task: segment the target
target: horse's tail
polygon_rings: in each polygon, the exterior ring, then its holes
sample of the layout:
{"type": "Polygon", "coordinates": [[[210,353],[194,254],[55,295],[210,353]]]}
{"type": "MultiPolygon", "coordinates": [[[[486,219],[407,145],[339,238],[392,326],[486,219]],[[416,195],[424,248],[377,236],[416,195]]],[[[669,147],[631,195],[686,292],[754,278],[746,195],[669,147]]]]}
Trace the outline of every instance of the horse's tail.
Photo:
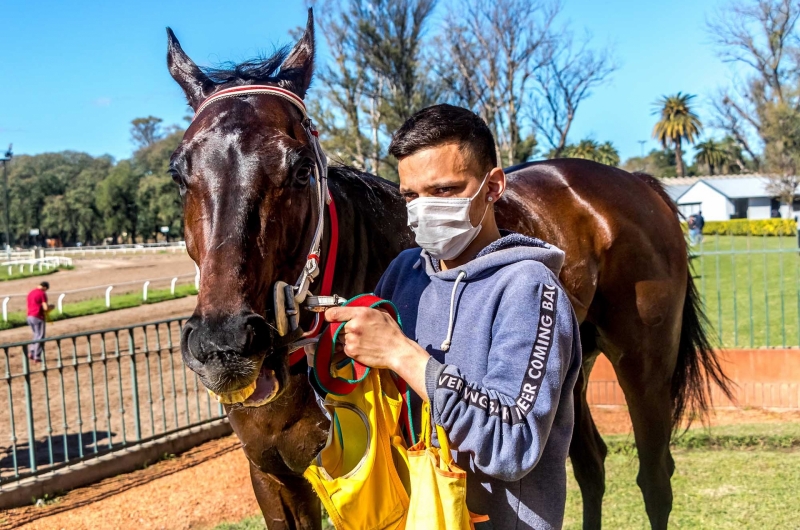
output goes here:
{"type": "Polygon", "coordinates": [[[712,346],[707,330],[709,323],[703,310],[702,303],[690,270],[688,274],[677,360],[672,380],[671,395],[673,403],[673,428],[679,427],[685,412],[690,412],[688,419],[689,424],[694,416],[705,416],[709,409],[712,385],[717,385],[729,399],[733,400],[731,388],[733,383],[723,371],[716,353],[712,346]]]}
{"type": "MultiPolygon", "coordinates": [[[[690,269],[688,273],[677,361],[672,379],[671,396],[673,404],[673,427],[678,428],[685,413],[689,412],[689,423],[695,415],[703,416],[708,412],[712,385],[716,384],[729,399],[733,399],[731,389],[733,383],[724,373],[711,342],[708,332],[709,323],[703,309],[701,300],[690,269]]],[[[666,192],[659,180],[647,174],[633,173],[659,194],[677,217],[678,208],[666,192]]]]}

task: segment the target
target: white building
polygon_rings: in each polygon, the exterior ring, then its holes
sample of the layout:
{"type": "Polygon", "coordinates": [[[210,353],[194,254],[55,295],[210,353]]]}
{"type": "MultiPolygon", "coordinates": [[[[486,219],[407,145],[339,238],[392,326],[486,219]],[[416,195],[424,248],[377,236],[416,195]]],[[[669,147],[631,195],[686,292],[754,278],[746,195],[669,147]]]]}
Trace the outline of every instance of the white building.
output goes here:
{"type": "Polygon", "coordinates": [[[766,191],[767,179],[764,175],[726,175],[722,176],[713,176],[673,178],[663,180],[667,192],[677,204],[681,213],[687,217],[701,210],[706,221],[717,221],[742,218],[755,219],[768,219],[772,217],[797,218],[800,214],[800,202],[796,201],[792,206],[791,215],[787,215],[789,206],[779,203],[779,200],[766,191]]]}

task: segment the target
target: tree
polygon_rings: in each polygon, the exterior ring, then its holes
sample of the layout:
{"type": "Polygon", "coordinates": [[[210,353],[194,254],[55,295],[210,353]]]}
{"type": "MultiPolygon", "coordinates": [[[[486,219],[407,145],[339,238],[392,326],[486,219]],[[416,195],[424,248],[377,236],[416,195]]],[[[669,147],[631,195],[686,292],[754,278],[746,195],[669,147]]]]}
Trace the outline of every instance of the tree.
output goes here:
{"type": "Polygon", "coordinates": [[[764,106],[762,122],[762,134],[765,141],[765,146],[763,154],[763,162],[770,173],[768,177],[767,191],[778,197],[783,204],[791,205],[795,199],[800,181],[797,172],[800,165],[800,112],[785,101],[777,103],[769,103],[764,106]]]}
{"type": "Polygon", "coordinates": [[[184,131],[177,130],[168,136],[146,148],[141,149],[135,153],[131,163],[134,170],[140,177],[135,194],[135,200],[137,207],[136,223],[140,234],[157,239],[161,226],[169,226],[172,233],[182,233],[183,225],[182,203],[177,188],[168,173],[170,156],[180,144],[184,131]]]}
{"type": "Polygon", "coordinates": [[[653,129],[653,135],[665,148],[672,147],[675,152],[678,174],[683,177],[686,173],[682,155],[682,143],[685,139],[689,143],[693,143],[703,125],[691,108],[691,101],[695,96],[679,92],[672,96],[664,96],[654,104],[658,107],[653,114],[659,114],[660,118],[653,129]]]}
{"type": "Polygon", "coordinates": [[[729,154],[725,145],[721,142],[717,141],[712,138],[702,142],[698,142],[695,146],[696,151],[694,159],[696,164],[701,164],[707,166],[710,175],[715,174],[715,169],[719,169],[727,164],[729,154]]]}
{"type": "Polygon", "coordinates": [[[569,132],[580,104],[591,95],[593,89],[603,84],[617,68],[609,49],[593,50],[589,38],[577,41],[569,30],[563,30],[560,38],[551,42],[551,49],[544,67],[536,72],[536,77],[540,96],[532,116],[537,131],[543,135],[549,144],[557,153],[566,146],[569,132]]]}
{"type": "Polygon", "coordinates": [[[628,159],[622,164],[622,168],[631,172],[644,172],[661,179],[668,178],[672,178],[677,176],[675,151],[669,149],[659,150],[653,148],[647,156],[643,157],[632,157],[628,159]]]}
{"type": "Polygon", "coordinates": [[[164,137],[165,133],[162,128],[161,124],[164,120],[153,116],[149,116],[144,118],[137,118],[131,121],[131,139],[137,149],[147,148],[164,137]]]}
{"type": "Polygon", "coordinates": [[[96,207],[102,218],[106,234],[111,236],[114,243],[118,243],[118,237],[123,234],[128,233],[131,243],[136,241],[138,210],[137,198],[139,182],[141,175],[137,173],[130,161],[126,160],[117,164],[97,187],[96,200],[96,207]]]}
{"type": "Polygon", "coordinates": [[[548,155],[548,158],[578,158],[591,160],[611,166],[618,166],[620,162],[620,157],[618,152],[614,146],[609,142],[601,144],[594,140],[590,139],[585,139],[576,144],[569,144],[564,147],[558,155],[554,148],[548,155]]]}
{"type": "Polygon", "coordinates": [[[439,84],[432,76],[428,58],[425,53],[425,37],[436,0],[348,0],[342,3],[331,0],[321,0],[319,26],[328,43],[333,59],[331,64],[318,69],[318,77],[323,86],[311,107],[322,134],[323,146],[343,162],[388,178],[396,180],[396,162],[387,156],[388,143],[392,133],[413,113],[439,100],[439,84]]]}
{"type": "Polygon", "coordinates": [[[471,109],[481,116],[493,132],[499,164],[510,165],[525,161],[531,156],[536,143],[531,114],[525,110],[531,108],[536,71],[544,67],[550,49],[550,40],[555,38],[552,27],[560,9],[559,3],[549,0],[466,0],[451,3],[445,27],[440,40],[448,55],[439,61],[439,70],[455,103],[471,109]]]}
{"type": "Polygon", "coordinates": [[[779,106],[783,106],[779,112],[783,114],[789,109],[797,110],[800,103],[796,88],[800,79],[800,70],[797,66],[800,55],[800,42],[798,38],[797,23],[800,16],[800,4],[793,0],[734,0],[719,10],[718,14],[707,24],[709,32],[717,47],[718,54],[723,61],[736,65],[743,75],[735,90],[724,90],[719,93],[714,104],[716,115],[715,125],[727,132],[751,158],[757,168],[763,161],[751,139],[765,145],[775,137],[767,138],[767,134],[776,132],[765,121],[779,106]]]}

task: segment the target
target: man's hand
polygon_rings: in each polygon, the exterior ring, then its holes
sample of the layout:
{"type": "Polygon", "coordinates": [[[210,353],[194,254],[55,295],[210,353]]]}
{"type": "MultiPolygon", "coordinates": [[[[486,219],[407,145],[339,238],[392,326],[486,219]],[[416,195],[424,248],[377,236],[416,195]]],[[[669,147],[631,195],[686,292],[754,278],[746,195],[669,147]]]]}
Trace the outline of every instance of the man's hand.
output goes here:
{"type": "Polygon", "coordinates": [[[327,322],[347,322],[337,340],[344,345],[344,354],[360,363],[373,368],[389,368],[406,380],[423,399],[427,399],[425,388],[425,367],[429,358],[429,354],[417,344],[405,336],[396,321],[385,312],[373,308],[343,307],[329,308],[324,314],[327,322]]]}

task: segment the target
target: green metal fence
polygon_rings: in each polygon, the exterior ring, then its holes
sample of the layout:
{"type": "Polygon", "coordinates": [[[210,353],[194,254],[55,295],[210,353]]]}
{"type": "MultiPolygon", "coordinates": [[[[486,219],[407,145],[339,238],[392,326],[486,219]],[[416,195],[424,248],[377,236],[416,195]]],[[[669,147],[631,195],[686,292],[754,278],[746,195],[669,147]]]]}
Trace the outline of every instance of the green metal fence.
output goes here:
{"type": "Polygon", "coordinates": [[[800,346],[800,251],[796,237],[745,236],[705,236],[703,241],[691,248],[692,269],[696,284],[704,301],[706,313],[723,346],[745,348],[800,346]]]}
{"type": "Polygon", "coordinates": [[[184,366],[180,353],[180,333],[186,317],[50,338],[42,341],[43,359],[41,363],[30,361],[26,354],[31,342],[0,345],[0,381],[4,385],[7,403],[0,406],[0,494],[4,485],[26,477],[52,471],[71,464],[175,433],[190,427],[210,422],[224,416],[222,406],[211,400],[196,375],[184,366]]]}

